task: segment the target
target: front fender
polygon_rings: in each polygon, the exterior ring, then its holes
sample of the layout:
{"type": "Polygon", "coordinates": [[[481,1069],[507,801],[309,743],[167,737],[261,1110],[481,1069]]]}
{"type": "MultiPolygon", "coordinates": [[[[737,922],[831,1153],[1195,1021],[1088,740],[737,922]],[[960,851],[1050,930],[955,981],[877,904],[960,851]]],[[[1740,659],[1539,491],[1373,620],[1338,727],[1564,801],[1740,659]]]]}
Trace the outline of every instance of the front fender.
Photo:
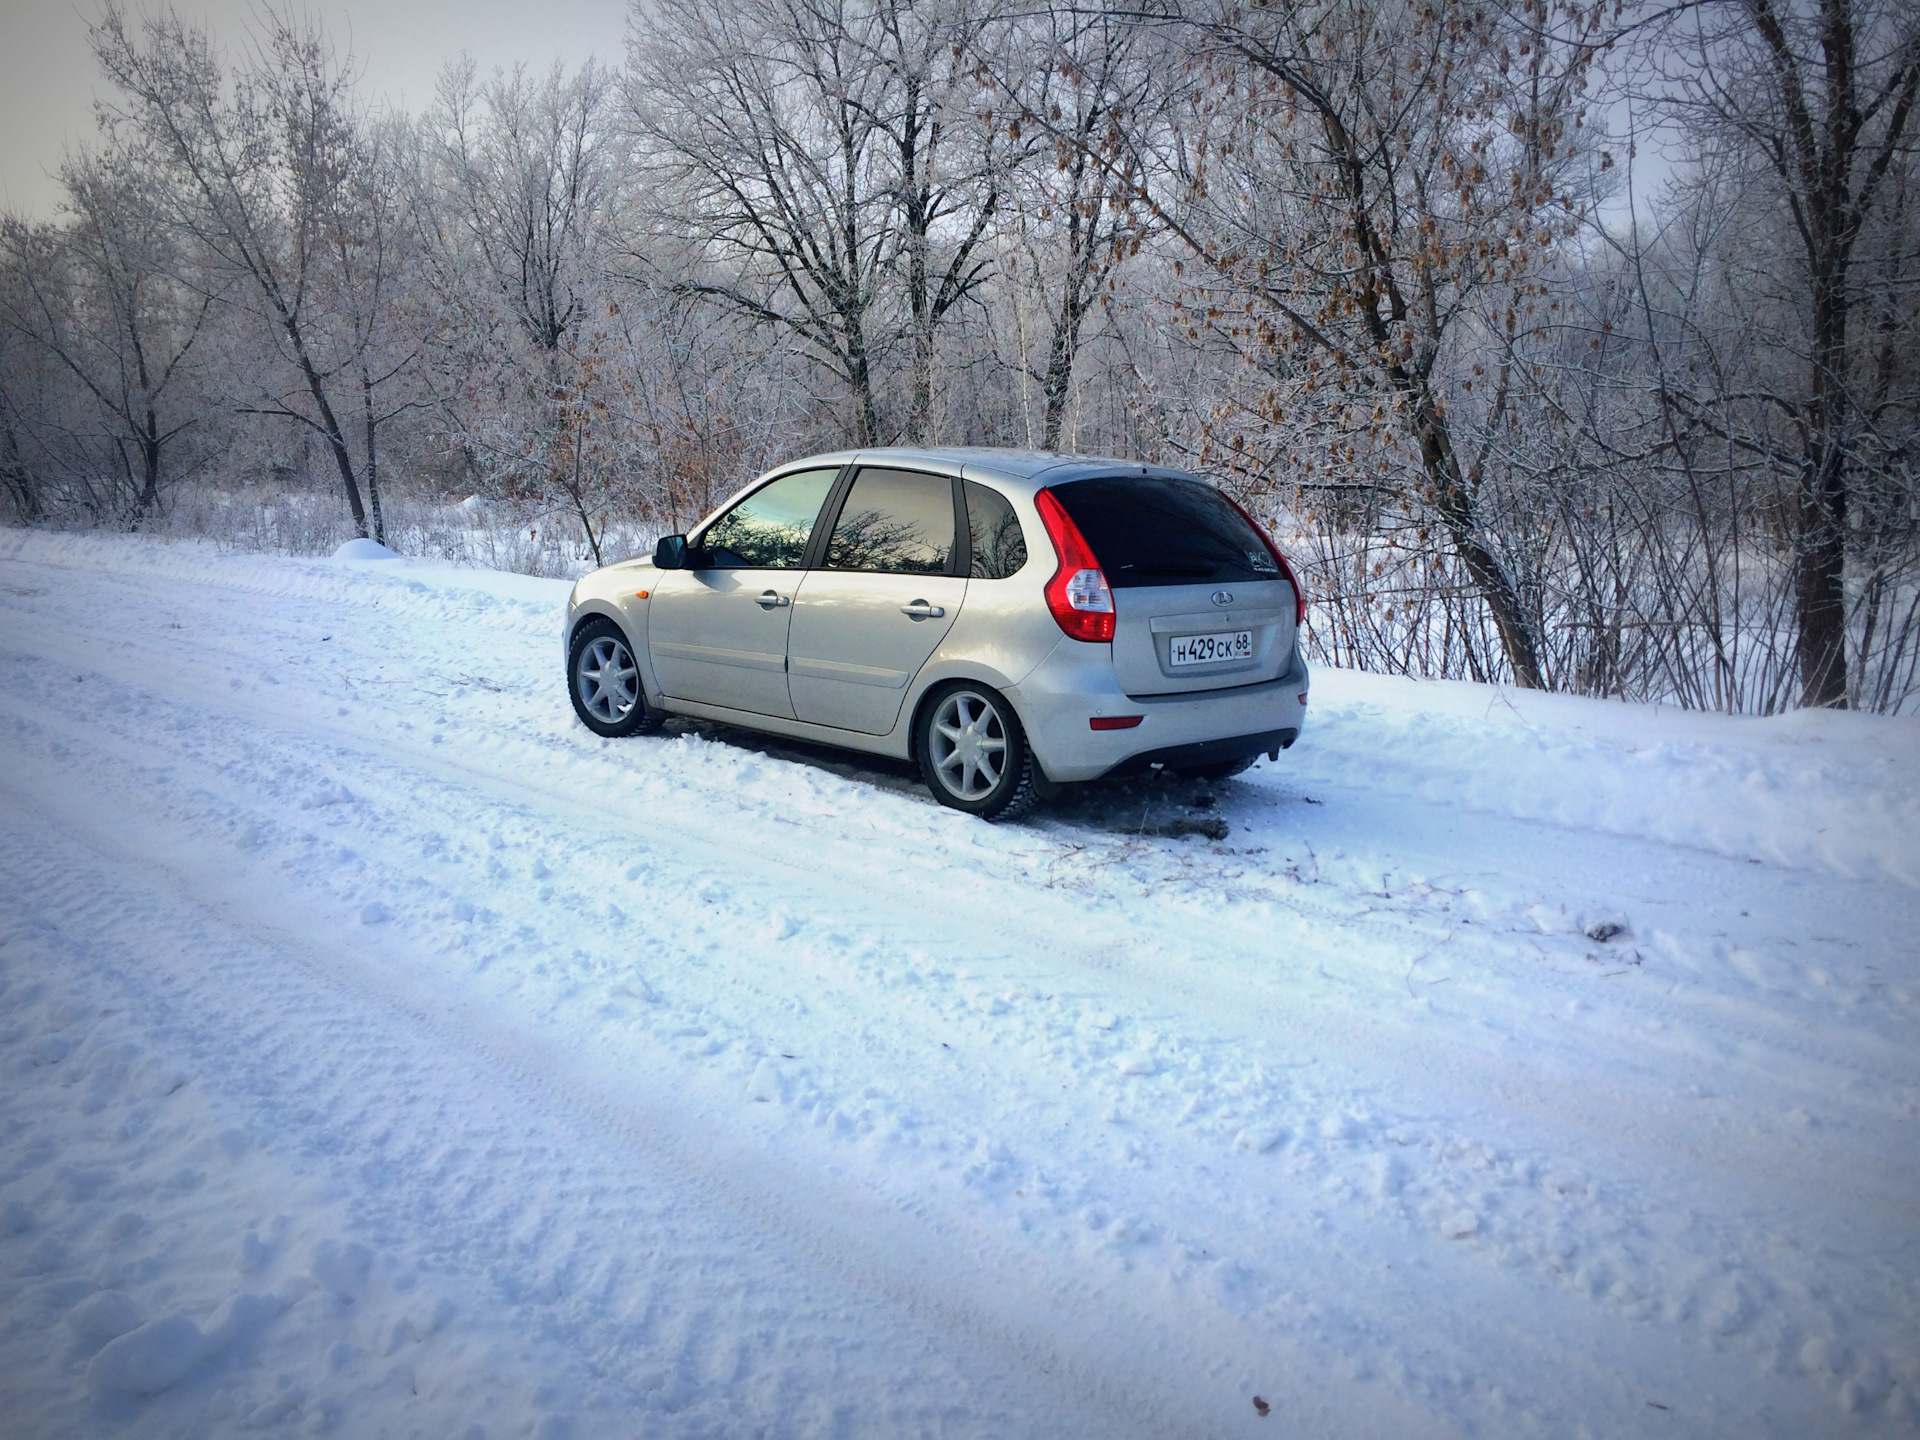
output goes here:
{"type": "Polygon", "coordinates": [[[609,619],[622,630],[639,666],[644,696],[649,704],[658,707],[661,691],[651,663],[648,629],[649,602],[638,597],[637,587],[628,587],[626,593],[579,595],[578,590],[570,604],[563,633],[563,665],[570,661],[573,639],[581,626],[596,617],[609,619]]]}

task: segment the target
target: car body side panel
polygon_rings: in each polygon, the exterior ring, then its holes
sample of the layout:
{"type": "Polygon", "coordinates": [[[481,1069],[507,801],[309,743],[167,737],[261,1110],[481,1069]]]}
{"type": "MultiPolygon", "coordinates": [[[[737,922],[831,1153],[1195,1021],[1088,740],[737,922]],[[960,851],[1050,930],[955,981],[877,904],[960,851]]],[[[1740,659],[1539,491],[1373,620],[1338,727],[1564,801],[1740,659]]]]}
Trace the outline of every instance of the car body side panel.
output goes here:
{"type": "Polygon", "coordinates": [[[650,601],[649,646],[654,670],[666,695],[773,716],[793,716],[786,676],[787,643],[792,601],[804,572],[793,569],[714,568],[663,572],[657,578],[650,601]]]}
{"type": "Polygon", "coordinates": [[[789,634],[788,681],[796,719],[872,734],[887,734],[898,721],[909,685],[963,613],[969,581],[953,576],[814,570],[807,573],[798,590],[789,634]],[[908,615],[906,608],[917,604],[942,611],[940,615],[908,615]]]}
{"type": "Polygon", "coordinates": [[[868,735],[835,727],[734,709],[723,706],[667,698],[660,707],[668,713],[731,724],[760,732],[900,759],[910,758],[910,746],[904,738],[904,727],[897,726],[888,735],[868,735]]]}
{"type": "Polygon", "coordinates": [[[1031,504],[1016,492],[1007,491],[1028,539],[1029,562],[1012,576],[995,580],[971,579],[967,584],[965,605],[945,637],[912,682],[896,725],[896,739],[910,754],[913,727],[920,701],[931,688],[951,680],[969,680],[985,684],[1006,693],[1065,639],[1039,597],[1055,562],[1031,504]],[[1037,550],[1031,536],[1040,536],[1037,550]]]}

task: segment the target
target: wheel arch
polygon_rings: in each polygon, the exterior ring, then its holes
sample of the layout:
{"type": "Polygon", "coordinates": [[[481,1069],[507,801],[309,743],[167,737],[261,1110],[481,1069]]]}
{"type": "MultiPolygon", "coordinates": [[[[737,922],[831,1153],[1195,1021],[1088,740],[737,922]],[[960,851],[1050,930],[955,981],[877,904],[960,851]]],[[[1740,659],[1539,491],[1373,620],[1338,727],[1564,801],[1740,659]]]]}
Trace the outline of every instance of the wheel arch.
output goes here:
{"type": "Polygon", "coordinates": [[[966,663],[942,666],[938,673],[930,676],[924,671],[917,677],[910,705],[902,707],[905,726],[906,758],[919,764],[919,737],[922,719],[936,694],[954,682],[970,682],[990,687],[1016,716],[1024,734],[1028,732],[1027,719],[1009,693],[1011,687],[1006,678],[987,666],[966,663]]]}
{"type": "Polygon", "coordinates": [[[627,618],[618,608],[603,600],[589,599],[581,602],[572,619],[567,634],[567,647],[571,650],[583,628],[597,619],[604,619],[616,624],[632,649],[634,644],[627,618]]]}
{"type": "Polygon", "coordinates": [[[607,620],[619,630],[639,668],[643,692],[649,703],[657,706],[662,693],[652,670],[651,659],[645,637],[644,613],[639,624],[635,624],[635,617],[618,605],[602,598],[592,597],[581,600],[566,630],[565,648],[570,666],[574,647],[583,628],[596,620],[607,620]]]}

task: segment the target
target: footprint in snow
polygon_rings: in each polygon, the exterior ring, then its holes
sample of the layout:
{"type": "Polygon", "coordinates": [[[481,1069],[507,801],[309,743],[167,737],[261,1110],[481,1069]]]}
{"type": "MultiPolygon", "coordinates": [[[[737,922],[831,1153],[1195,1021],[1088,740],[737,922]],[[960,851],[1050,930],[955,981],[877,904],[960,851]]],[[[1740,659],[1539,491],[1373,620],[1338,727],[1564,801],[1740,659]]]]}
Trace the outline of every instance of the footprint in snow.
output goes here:
{"type": "Polygon", "coordinates": [[[65,1324],[74,1335],[85,1340],[110,1341],[138,1328],[141,1322],[138,1312],[127,1296],[116,1290],[104,1290],[87,1297],[68,1313],[65,1324]]]}
{"type": "Polygon", "coordinates": [[[747,1097],[754,1102],[770,1103],[780,1101],[780,1077],[778,1068],[769,1060],[763,1059],[758,1063],[749,1080],[747,1088],[747,1097]]]}
{"type": "Polygon", "coordinates": [[[96,1390],[141,1396],[160,1394],[181,1380],[206,1355],[207,1341],[196,1324],[184,1315],[176,1314],[139,1326],[108,1342],[93,1358],[86,1369],[87,1382],[96,1390]]]}
{"type": "Polygon", "coordinates": [[[373,1257],[367,1247],[356,1242],[340,1243],[329,1239],[316,1247],[309,1271],[313,1279],[340,1299],[350,1303],[358,1298],[364,1289],[371,1273],[373,1257]]]}

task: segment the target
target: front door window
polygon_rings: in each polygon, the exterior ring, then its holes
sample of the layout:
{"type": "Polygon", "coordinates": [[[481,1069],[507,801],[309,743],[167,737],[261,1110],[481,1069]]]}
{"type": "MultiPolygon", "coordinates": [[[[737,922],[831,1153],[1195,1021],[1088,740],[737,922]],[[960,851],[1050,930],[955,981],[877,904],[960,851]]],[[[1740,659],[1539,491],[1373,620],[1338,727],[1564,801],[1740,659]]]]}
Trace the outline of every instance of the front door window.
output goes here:
{"type": "Polygon", "coordinates": [[[660,572],[649,609],[649,646],[659,682],[665,693],[678,699],[768,715],[792,716],[786,670],[788,628],[808,541],[838,469],[824,468],[797,472],[776,479],[734,505],[701,534],[690,569],[660,572]]]}
{"type": "Polygon", "coordinates": [[[734,569],[799,569],[819,511],[838,472],[834,468],[799,472],[777,479],[741,501],[707,528],[701,539],[701,548],[715,567],[734,569]]]}

